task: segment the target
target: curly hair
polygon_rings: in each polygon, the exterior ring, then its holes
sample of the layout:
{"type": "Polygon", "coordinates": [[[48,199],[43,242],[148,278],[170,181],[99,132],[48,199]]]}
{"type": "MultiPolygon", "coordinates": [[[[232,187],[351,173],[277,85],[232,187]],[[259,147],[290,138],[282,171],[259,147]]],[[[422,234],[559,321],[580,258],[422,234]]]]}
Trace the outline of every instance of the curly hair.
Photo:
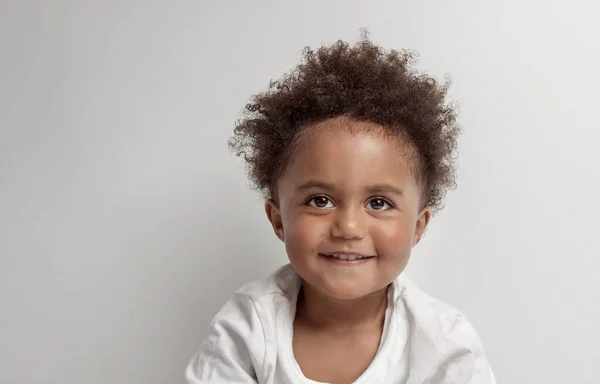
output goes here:
{"type": "Polygon", "coordinates": [[[237,121],[229,145],[235,154],[244,158],[248,168],[248,177],[266,199],[274,196],[277,181],[289,163],[299,134],[310,125],[341,116],[382,126],[389,134],[408,138],[416,153],[416,177],[422,188],[422,204],[431,207],[433,214],[441,209],[446,191],[455,187],[455,167],[457,139],[460,132],[455,105],[446,101],[449,80],[440,83],[434,78],[415,69],[417,55],[411,51],[386,51],[364,36],[353,46],[342,40],[314,51],[308,47],[303,50],[303,58],[295,69],[276,81],[272,81],[266,91],[253,96],[246,106],[243,118],[237,121]]]}

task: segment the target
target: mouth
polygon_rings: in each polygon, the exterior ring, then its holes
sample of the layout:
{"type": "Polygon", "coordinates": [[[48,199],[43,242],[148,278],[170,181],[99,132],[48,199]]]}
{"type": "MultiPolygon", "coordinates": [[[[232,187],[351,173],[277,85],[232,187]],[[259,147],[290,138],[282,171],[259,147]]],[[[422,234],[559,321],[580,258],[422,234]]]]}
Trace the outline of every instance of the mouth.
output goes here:
{"type": "Polygon", "coordinates": [[[340,252],[336,252],[332,253],[321,253],[318,255],[329,261],[339,264],[346,264],[350,265],[363,263],[375,258],[375,256],[356,253],[340,252]]]}

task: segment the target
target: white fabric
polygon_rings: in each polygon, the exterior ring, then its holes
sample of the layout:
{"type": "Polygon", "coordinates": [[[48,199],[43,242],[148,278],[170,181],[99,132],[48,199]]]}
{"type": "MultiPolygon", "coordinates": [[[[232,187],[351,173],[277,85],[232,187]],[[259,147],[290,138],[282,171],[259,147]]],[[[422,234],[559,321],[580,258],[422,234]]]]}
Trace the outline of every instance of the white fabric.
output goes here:
{"type": "MultiPolygon", "coordinates": [[[[292,342],[296,302],[302,280],[290,265],[286,265],[267,279],[251,283],[239,289],[214,318],[211,324],[209,335],[186,369],[186,377],[189,384],[230,383],[300,384],[305,383],[318,384],[304,376],[293,355],[292,342]]],[[[456,309],[425,294],[402,274],[388,289],[388,306],[379,350],[367,370],[354,383],[455,384],[492,384],[496,383],[484,353],[480,339],[471,325],[456,309]]]]}

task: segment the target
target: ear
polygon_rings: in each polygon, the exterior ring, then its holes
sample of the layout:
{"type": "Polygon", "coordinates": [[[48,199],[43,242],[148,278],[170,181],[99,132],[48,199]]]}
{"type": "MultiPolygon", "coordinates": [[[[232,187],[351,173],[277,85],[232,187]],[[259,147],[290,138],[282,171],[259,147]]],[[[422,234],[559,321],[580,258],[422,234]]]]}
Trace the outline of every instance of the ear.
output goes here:
{"type": "Polygon", "coordinates": [[[431,208],[427,206],[422,209],[422,210],[419,214],[419,216],[416,222],[414,235],[413,242],[413,247],[417,245],[420,241],[426,229],[430,219],[431,215],[431,208]]]}
{"type": "Polygon", "coordinates": [[[274,231],[277,237],[282,241],[284,241],[284,234],[282,220],[281,216],[280,209],[277,202],[272,199],[268,199],[265,203],[265,211],[269,221],[272,225],[274,231]]]}

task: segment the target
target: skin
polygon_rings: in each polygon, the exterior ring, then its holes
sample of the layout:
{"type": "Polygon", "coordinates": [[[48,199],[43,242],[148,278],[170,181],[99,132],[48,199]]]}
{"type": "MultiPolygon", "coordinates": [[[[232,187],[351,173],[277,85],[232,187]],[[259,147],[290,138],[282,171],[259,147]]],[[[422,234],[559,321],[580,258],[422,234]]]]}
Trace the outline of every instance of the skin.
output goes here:
{"type": "Polygon", "coordinates": [[[292,159],[278,181],[276,188],[276,198],[266,202],[265,210],[276,234],[285,244],[290,262],[303,280],[303,287],[299,296],[294,327],[293,349],[295,357],[305,376],[313,380],[334,383],[351,383],[364,372],[374,357],[379,345],[387,302],[387,287],[406,267],[412,249],[419,241],[430,219],[430,209],[421,205],[421,187],[413,175],[414,159],[412,146],[402,138],[389,136],[381,126],[344,118],[334,118],[304,129],[292,159]],[[353,252],[369,257],[356,262],[342,262],[326,254],[353,252]]]}

